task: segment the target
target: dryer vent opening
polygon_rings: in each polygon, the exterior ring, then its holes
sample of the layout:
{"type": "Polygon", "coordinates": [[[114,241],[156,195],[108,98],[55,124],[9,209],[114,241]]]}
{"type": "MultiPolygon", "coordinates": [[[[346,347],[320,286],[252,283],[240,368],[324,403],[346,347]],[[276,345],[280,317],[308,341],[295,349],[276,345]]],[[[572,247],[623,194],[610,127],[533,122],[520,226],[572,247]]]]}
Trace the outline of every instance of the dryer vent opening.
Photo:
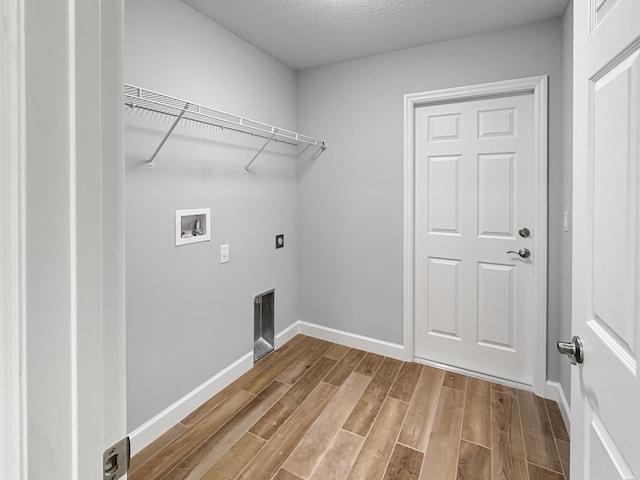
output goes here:
{"type": "Polygon", "coordinates": [[[258,361],[270,352],[274,350],[274,308],[275,290],[271,290],[255,296],[254,307],[254,362],[258,361]]]}

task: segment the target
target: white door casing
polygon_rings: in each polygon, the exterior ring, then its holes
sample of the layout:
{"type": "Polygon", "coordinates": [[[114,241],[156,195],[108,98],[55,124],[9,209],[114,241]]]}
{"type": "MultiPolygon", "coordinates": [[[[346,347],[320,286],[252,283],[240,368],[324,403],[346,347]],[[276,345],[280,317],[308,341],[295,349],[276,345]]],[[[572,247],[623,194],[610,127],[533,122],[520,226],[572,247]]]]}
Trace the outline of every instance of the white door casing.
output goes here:
{"type": "Polygon", "coordinates": [[[24,72],[21,59],[24,47],[23,26],[23,6],[21,0],[1,0],[0,5],[0,16],[3,27],[0,31],[0,224],[0,326],[0,478],[20,480],[26,479],[25,434],[26,416],[25,394],[24,307],[23,303],[24,283],[23,239],[24,187],[22,177],[25,156],[23,140],[24,124],[24,72]]]}
{"type": "Polygon", "coordinates": [[[640,207],[640,3],[636,0],[593,0],[574,2],[574,143],[573,203],[574,209],[572,326],[573,334],[582,338],[585,353],[584,364],[572,368],[571,443],[571,477],[583,480],[640,479],[640,450],[638,436],[640,429],[640,380],[637,361],[640,350],[640,317],[638,302],[640,298],[640,207]]]}
{"type": "Polygon", "coordinates": [[[546,378],[546,77],[536,77],[405,96],[406,129],[405,176],[405,345],[415,345],[415,357],[530,386],[544,394],[546,378]],[[526,260],[506,251],[528,248],[532,256],[526,260]],[[530,229],[530,237],[522,238],[517,231],[524,226],[530,229]]]}
{"type": "Polygon", "coordinates": [[[0,466],[0,477],[13,479],[42,478],[57,480],[104,478],[102,452],[126,434],[123,211],[122,202],[123,151],[122,146],[122,59],[123,5],[121,0],[86,0],[34,2],[3,1],[3,27],[18,32],[17,57],[1,56],[3,73],[10,61],[19,79],[16,98],[7,103],[7,90],[2,89],[3,121],[9,115],[19,120],[7,129],[16,158],[3,173],[3,180],[12,186],[12,201],[2,209],[2,219],[17,227],[11,233],[13,246],[0,243],[0,257],[4,262],[8,250],[19,253],[14,265],[13,298],[19,303],[12,316],[13,338],[10,350],[19,380],[3,385],[2,399],[17,397],[19,414],[4,433],[15,435],[12,448],[2,453],[11,455],[10,464],[0,466]]]}

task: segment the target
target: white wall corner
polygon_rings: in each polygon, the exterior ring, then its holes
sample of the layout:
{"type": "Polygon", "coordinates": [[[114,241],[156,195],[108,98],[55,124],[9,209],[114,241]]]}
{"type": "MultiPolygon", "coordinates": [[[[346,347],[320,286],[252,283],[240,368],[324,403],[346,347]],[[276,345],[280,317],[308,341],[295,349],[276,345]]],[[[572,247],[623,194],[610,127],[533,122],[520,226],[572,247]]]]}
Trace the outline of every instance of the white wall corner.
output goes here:
{"type": "Polygon", "coordinates": [[[566,428],[570,433],[570,406],[562,386],[559,382],[551,381],[546,381],[546,398],[556,401],[558,403],[566,428]]]}
{"type": "Polygon", "coordinates": [[[404,361],[406,360],[406,355],[404,346],[343,331],[303,321],[298,321],[299,333],[324,340],[355,348],[404,361]]]}
{"type": "Polygon", "coordinates": [[[131,456],[135,455],[164,433],[174,426],[216,394],[253,367],[253,352],[249,352],[174,403],[129,434],[131,446],[131,456]]]}

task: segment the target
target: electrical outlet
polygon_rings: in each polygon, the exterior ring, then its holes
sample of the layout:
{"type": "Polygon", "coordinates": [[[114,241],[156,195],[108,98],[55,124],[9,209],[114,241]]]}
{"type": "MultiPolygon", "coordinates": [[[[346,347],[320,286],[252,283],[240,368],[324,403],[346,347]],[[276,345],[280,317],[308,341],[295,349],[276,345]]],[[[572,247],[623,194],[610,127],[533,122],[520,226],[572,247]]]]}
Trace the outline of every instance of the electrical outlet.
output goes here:
{"type": "Polygon", "coordinates": [[[223,244],[225,245],[220,245],[220,263],[228,263],[229,261],[229,245],[227,244],[223,244]]]}
{"type": "Polygon", "coordinates": [[[275,247],[276,249],[283,248],[284,246],[284,234],[277,234],[275,238],[275,247]]]}

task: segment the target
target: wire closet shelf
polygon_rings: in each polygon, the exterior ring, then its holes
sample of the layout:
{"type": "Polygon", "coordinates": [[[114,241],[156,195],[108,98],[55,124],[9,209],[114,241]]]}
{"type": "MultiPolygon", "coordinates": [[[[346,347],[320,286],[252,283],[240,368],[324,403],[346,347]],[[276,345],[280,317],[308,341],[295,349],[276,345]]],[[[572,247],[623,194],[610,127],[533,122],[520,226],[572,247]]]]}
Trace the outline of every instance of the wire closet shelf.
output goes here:
{"type": "Polygon", "coordinates": [[[327,149],[327,142],[312,137],[233,114],[211,108],[129,84],[124,85],[124,103],[127,107],[140,109],[173,117],[174,121],[162,140],[148,161],[148,167],[152,169],[156,157],[181,120],[187,120],[265,139],[266,142],[246,166],[245,172],[271,142],[283,143],[296,147],[305,146],[302,153],[311,147],[319,147],[319,152],[327,149]]]}

